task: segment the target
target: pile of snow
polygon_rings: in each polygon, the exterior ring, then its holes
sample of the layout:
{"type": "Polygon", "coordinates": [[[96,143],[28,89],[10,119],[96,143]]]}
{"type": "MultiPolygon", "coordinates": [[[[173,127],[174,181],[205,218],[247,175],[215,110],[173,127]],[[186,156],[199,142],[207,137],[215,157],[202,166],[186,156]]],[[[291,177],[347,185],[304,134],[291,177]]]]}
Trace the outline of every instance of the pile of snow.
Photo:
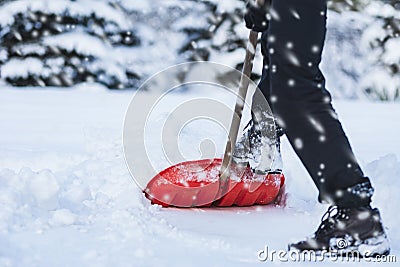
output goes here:
{"type": "Polygon", "coordinates": [[[7,77],[20,77],[27,78],[29,75],[34,74],[40,74],[43,70],[43,63],[41,60],[34,58],[28,58],[23,60],[19,59],[13,59],[7,62],[2,68],[2,76],[7,77]]]}
{"type": "MultiPolygon", "coordinates": [[[[19,90],[3,88],[0,92],[0,123],[3,127],[0,136],[0,266],[165,266],[169,265],[180,266],[249,266],[260,264],[256,253],[267,245],[272,249],[285,249],[288,242],[300,239],[314,231],[326,207],[316,203],[317,191],[285,138],[283,144],[284,168],[287,182],[288,204],[286,208],[266,207],[203,209],[165,209],[151,205],[131,178],[124,161],[121,136],[124,114],[133,92],[113,93],[99,87],[90,89],[84,86],[73,90],[56,91],[52,90],[19,90]]],[[[337,108],[366,174],[371,177],[375,189],[374,204],[380,208],[392,245],[392,255],[400,256],[400,232],[397,225],[400,218],[396,211],[399,201],[400,147],[397,137],[398,127],[392,122],[399,120],[399,105],[356,102],[338,102],[337,108]]],[[[174,102],[191,95],[190,91],[186,94],[168,98],[174,102]]],[[[188,150],[198,149],[189,137],[189,145],[181,144],[188,150]]],[[[197,136],[204,128],[192,128],[192,136],[197,136]]],[[[334,265],[327,258],[322,264],[334,265]]],[[[192,96],[197,98],[199,91],[192,96]]],[[[159,152],[152,148],[151,153],[159,152]]]]}

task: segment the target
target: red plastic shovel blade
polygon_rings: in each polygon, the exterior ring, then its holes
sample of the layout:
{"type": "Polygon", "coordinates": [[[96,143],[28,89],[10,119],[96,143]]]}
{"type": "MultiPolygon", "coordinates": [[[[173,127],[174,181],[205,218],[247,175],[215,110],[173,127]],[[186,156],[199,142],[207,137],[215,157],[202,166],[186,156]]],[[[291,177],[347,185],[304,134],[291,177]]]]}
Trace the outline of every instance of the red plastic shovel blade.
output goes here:
{"type": "Polygon", "coordinates": [[[268,204],[274,201],[284,183],[284,178],[283,174],[277,173],[272,173],[267,175],[261,176],[253,174],[250,168],[240,169],[233,168],[231,172],[232,176],[228,181],[227,191],[223,193],[219,192],[219,173],[222,161],[221,159],[206,159],[184,162],[170,167],[162,171],[151,180],[144,191],[147,198],[149,198],[153,204],[158,204],[166,207],[170,206],[181,207],[198,207],[215,205],[216,206],[249,206],[257,204],[262,205],[268,204]]]}

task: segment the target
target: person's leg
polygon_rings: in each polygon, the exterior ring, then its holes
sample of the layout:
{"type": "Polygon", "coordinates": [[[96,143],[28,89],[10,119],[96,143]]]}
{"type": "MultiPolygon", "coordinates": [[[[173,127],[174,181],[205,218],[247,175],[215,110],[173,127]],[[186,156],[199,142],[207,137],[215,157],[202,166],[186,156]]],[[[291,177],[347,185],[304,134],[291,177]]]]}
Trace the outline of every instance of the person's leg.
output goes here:
{"type": "Polygon", "coordinates": [[[319,251],[328,250],[340,254],[349,251],[359,252],[358,256],[365,256],[388,254],[390,250],[389,243],[381,222],[379,210],[369,207],[373,190],[369,180],[363,174],[354,156],[347,138],[331,104],[331,96],[325,88],[325,80],[319,68],[326,30],[326,0],[272,0],[271,20],[267,31],[263,35],[264,63],[268,65],[264,72],[259,86],[271,105],[274,113],[292,145],[313,179],[319,190],[319,198],[335,205],[329,208],[313,237],[297,243],[289,244],[289,250],[306,251],[312,250],[319,251]]]}
{"type": "Polygon", "coordinates": [[[261,91],[267,100],[271,99],[270,98],[271,93],[270,86],[270,80],[269,61],[267,44],[268,42],[268,30],[262,33],[261,38],[261,51],[263,58],[263,66],[262,75],[259,83],[258,86],[261,91]]]}
{"type": "Polygon", "coordinates": [[[331,104],[331,96],[325,88],[325,79],[319,68],[326,30],[326,0],[273,0],[271,12],[272,19],[269,24],[268,37],[263,39],[264,45],[267,41],[268,63],[268,74],[264,74],[260,87],[269,99],[279,124],[284,130],[290,142],[311,176],[320,192],[319,200],[345,207],[369,205],[371,196],[373,191],[369,179],[364,176],[355,158],[347,138],[331,104]]]}
{"type": "MultiPolygon", "coordinates": [[[[262,96],[258,93],[253,94],[252,111],[252,118],[245,127],[241,137],[236,144],[233,156],[235,163],[240,165],[249,164],[255,173],[265,173],[272,172],[277,173],[282,171],[282,161],[280,153],[280,137],[284,134],[281,128],[277,126],[270,131],[263,128],[274,121],[267,122],[266,118],[258,118],[263,120],[262,123],[265,126],[260,125],[254,113],[255,112],[265,109],[263,106],[265,102],[261,100],[262,96]],[[266,139],[270,141],[274,140],[276,142],[261,142],[266,139]]],[[[268,29],[262,33],[261,42],[261,50],[263,57],[263,66],[261,79],[258,86],[261,92],[267,100],[270,98],[269,65],[269,60],[267,48],[268,29]]]]}

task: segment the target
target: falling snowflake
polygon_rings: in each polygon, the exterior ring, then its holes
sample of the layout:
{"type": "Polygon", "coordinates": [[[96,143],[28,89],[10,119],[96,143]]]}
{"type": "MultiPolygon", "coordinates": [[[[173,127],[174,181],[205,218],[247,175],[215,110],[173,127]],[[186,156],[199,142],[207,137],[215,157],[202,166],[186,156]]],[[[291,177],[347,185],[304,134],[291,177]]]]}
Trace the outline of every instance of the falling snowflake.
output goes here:
{"type": "Polygon", "coordinates": [[[343,195],[343,191],[341,190],[337,190],[335,193],[336,196],[338,197],[342,197],[343,195]]]}
{"type": "Polygon", "coordinates": [[[293,16],[294,17],[299,20],[300,20],[300,16],[296,10],[292,9],[290,11],[293,16]]]}
{"type": "Polygon", "coordinates": [[[268,42],[272,43],[275,42],[276,39],[274,35],[272,35],[268,37],[268,42]]]}
{"type": "Polygon", "coordinates": [[[269,51],[270,54],[274,54],[275,50],[274,52],[274,48],[270,48],[269,51]]]}
{"type": "Polygon", "coordinates": [[[287,57],[290,62],[295,66],[299,66],[301,65],[299,60],[298,58],[293,52],[289,51],[286,54],[287,57]]]}
{"type": "Polygon", "coordinates": [[[309,121],[316,130],[321,133],[325,133],[325,129],[324,129],[323,125],[311,116],[308,116],[308,119],[309,121]]]}
{"type": "Polygon", "coordinates": [[[294,146],[298,149],[302,149],[303,147],[303,141],[299,138],[295,138],[294,141],[294,146]]]}
{"type": "Polygon", "coordinates": [[[319,46],[315,45],[314,45],[311,47],[311,51],[314,53],[318,53],[320,50],[319,46]]]}

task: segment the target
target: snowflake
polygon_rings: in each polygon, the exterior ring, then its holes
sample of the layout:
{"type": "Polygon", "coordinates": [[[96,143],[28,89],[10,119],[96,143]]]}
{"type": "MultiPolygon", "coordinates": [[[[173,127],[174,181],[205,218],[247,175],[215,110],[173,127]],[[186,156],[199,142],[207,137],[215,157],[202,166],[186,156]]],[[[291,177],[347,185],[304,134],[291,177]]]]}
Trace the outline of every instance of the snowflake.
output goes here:
{"type": "Polygon", "coordinates": [[[269,51],[270,54],[274,54],[275,50],[274,52],[274,48],[270,48],[269,51]]]}
{"type": "Polygon", "coordinates": [[[320,50],[319,46],[315,45],[314,45],[311,47],[311,51],[314,53],[318,53],[320,50]]]}
{"type": "Polygon", "coordinates": [[[277,96],[273,95],[270,97],[270,101],[273,103],[276,103],[278,99],[277,96]]]}
{"type": "Polygon", "coordinates": [[[276,39],[275,36],[272,35],[268,37],[268,42],[272,43],[275,42],[276,39]]]}
{"type": "Polygon", "coordinates": [[[336,196],[338,197],[342,197],[343,195],[343,191],[341,190],[337,190],[335,193],[336,196]]]}
{"type": "Polygon", "coordinates": [[[292,9],[289,11],[292,13],[293,17],[294,17],[299,20],[300,20],[300,16],[296,10],[292,9]]]}
{"type": "Polygon", "coordinates": [[[288,51],[286,55],[289,60],[292,64],[296,66],[300,66],[300,62],[296,55],[293,53],[294,52],[288,51]]]}
{"type": "Polygon", "coordinates": [[[294,146],[298,149],[302,149],[303,147],[303,141],[299,138],[295,138],[294,141],[294,146]]]}

